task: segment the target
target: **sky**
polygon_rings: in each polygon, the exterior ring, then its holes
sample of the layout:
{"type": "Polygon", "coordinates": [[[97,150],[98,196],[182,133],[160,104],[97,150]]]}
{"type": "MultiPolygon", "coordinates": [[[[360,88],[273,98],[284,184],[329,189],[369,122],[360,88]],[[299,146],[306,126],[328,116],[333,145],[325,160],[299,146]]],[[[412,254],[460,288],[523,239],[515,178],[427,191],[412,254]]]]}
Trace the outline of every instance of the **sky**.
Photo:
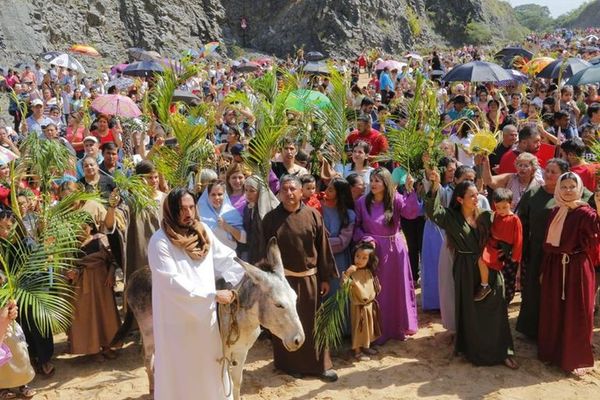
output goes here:
{"type": "Polygon", "coordinates": [[[582,4],[586,2],[585,0],[507,0],[513,6],[525,4],[536,4],[548,7],[553,17],[556,17],[574,9],[578,7],[582,4]]]}

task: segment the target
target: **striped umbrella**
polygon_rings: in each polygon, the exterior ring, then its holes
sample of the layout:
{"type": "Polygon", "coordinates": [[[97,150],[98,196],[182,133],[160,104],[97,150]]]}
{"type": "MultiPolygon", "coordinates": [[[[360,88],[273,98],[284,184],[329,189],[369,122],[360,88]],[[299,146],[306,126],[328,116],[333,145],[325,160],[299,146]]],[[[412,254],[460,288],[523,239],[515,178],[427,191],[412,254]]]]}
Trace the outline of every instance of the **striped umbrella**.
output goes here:
{"type": "Polygon", "coordinates": [[[49,61],[49,64],[69,69],[74,70],[83,74],[87,73],[84,68],[80,62],[76,59],[70,55],[65,53],[60,55],[49,61]]]}
{"type": "Polygon", "coordinates": [[[89,56],[98,57],[100,56],[100,53],[94,48],[90,46],[86,45],[78,44],[73,44],[69,50],[71,52],[89,56]]]}
{"type": "Polygon", "coordinates": [[[127,96],[117,95],[101,95],[94,100],[91,104],[92,108],[101,114],[112,115],[128,118],[136,118],[142,114],[140,110],[133,100],[127,96]]]}
{"type": "Polygon", "coordinates": [[[203,46],[201,50],[201,56],[206,57],[212,54],[216,51],[220,44],[219,43],[219,42],[214,41],[216,42],[210,42],[203,46]]]}

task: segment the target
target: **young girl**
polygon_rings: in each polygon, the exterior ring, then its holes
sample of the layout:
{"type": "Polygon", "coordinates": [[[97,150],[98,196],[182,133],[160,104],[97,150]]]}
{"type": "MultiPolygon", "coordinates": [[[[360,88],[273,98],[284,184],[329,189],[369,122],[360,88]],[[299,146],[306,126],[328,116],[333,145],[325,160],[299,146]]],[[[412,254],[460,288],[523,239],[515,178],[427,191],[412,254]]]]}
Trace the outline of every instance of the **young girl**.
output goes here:
{"type": "Polygon", "coordinates": [[[313,208],[317,209],[322,214],[322,208],[319,195],[316,189],[316,179],[311,174],[305,174],[299,177],[302,184],[302,202],[306,205],[313,208]]]}
{"type": "Polygon", "coordinates": [[[375,299],[381,288],[378,280],[374,273],[379,261],[375,251],[375,244],[368,242],[361,242],[355,247],[354,262],[344,273],[343,277],[352,279],[350,292],[351,312],[351,324],[352,346],[355,359],[359,361],[369,361],[368,355],[378,354],[376,350],[370,348],[371,343],[381,335],[378,304],[375,299]]]}
{"type": "Polygon", "coordinates": [[[495,210],[492,217],[492,223],[489,238],[487,239],[478,263],[481,279],[481,284],[476,293],[474,299],[476,302],[484,300],[492,291],[488,283],[489,277],[489,268],[499,271],[503,270],[507,264],[520,262],[522,253],[522,245],[523,241],[522,226],[519,218],[511,211],[512,193],[509,189],[499,188],[494,191],[492,199],[494,204],[495,210]]]}

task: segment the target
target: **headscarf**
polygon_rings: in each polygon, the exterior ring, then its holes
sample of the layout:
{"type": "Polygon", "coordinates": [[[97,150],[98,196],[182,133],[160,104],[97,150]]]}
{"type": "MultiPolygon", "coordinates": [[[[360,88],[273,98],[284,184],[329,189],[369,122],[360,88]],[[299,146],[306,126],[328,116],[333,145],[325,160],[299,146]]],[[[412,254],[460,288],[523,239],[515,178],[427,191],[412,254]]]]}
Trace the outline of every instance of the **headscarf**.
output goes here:
{"type": "Polygon", "coordinates": [[[261,220],[263,219],[266,214],[270,211],[274,209],[279,205],[279,201],[273,193],[265,183],[257,176],[254,175],[247,178],[244,183],[244,186],[248,186],[253,188],[259,192],[258,199],[256,207],[261,220]]]}
{"type": "MultiPolygon", "coordinates": [[[[232,205],[227,193],[224,193],[223,204],[219,210],[215,210],[213,206],[210,204],[209,197],[209,190],[204,190],[198,202],[197,207],[198,213],[201,221],[208,225],[210,229],[214,231],[218,226],[218,222],[219,218],[223,218],[228,224],[239,230],[243,230],[243,220],[241,215],[237,209],[232,205]]],[[[234,239],[231,234],[227,233],[227,236],[229,240],[233,241],[234,239]]]]}
{"type": "Polygon", "coordinates": [[[559,208],[550,225],[548,231],[546,242],[547,243],[555,247],[559,247],[562,232],[568,211],[579,207],[586,204],[586,203],[580,200],[583,194],[583,184],[581,179],[576,173],[568,172],[559,177],[558,182],[555,188],[554,197],[556,204],[559,208]],[[563,199],[560,189],[560,183],[567,175],[569,180],[574,178],[577,184],[576,191],[579,199],[568,202],[563,199]]]}
{"type": "Polygon", "coordinates": [[[206,256],[210,247],[210,243],[209,238],[202,224],[196,216],[194,223],[191,227],[183,227],[178,224],[178,215],[172,215],[170,211],[169,202],[169,196],[167,196],[163,203],[163,218],[161,224],[163,230],[171,242],[176,246],[182,249],[192,260],[203,260],[206,256]]]}

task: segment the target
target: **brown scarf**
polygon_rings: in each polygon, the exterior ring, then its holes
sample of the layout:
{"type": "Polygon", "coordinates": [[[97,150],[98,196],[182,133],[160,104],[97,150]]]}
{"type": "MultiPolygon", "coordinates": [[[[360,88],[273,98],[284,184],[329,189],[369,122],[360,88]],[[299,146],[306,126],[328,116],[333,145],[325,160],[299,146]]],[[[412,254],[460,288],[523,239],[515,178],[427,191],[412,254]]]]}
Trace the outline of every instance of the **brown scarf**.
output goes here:
{"type": "Polygon", "coordinates": [[[206,256],[210,247],[210,242],[204,227],[197,217],[194,223],[191,227],[181,227],[178,223],[178,217],[171,215],[167,197],[164,201],[163,206],[163,219],[161,225],[163,230],[171,242],[176,246],[184,250],[191,259],[196,260],[203,260],[206,256]]]}

